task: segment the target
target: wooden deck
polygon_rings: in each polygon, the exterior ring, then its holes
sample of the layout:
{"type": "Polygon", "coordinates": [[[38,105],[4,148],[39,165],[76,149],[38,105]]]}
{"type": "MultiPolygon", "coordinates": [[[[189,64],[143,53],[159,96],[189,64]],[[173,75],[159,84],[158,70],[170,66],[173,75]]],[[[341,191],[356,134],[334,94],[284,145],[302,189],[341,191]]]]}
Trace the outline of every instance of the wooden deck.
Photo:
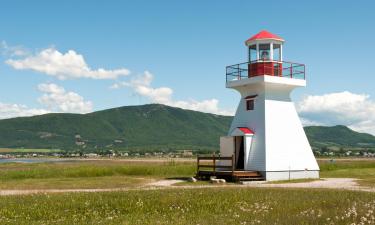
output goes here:
{"type": "Polygon", "coordinates": [[[208,179],[212,176],[215,176],[219,178],[223,178],[227,180],[238,181],[263,180],[262,175],[257,171],[236,170],[234,163],[234,157],[233,155],[229,157],[224,157],[212,155],[213,156],[197,156],[197,172],[196,176],[200,179],[208,179]]]}

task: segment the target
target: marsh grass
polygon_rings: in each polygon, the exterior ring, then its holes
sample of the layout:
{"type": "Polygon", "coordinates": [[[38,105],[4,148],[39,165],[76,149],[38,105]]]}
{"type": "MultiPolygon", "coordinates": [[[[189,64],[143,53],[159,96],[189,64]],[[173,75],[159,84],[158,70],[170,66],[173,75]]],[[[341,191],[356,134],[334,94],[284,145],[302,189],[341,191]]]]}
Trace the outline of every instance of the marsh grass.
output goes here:
{"type": "Polygon", "coordinates": [[[101,193],[40,194],[29,196],[14,196],[0,197],[0,224],[134,224],[251,224],[361,224],[374,224],[375,198],[375,193],[323,190],[283,189],[262,189],[250,188],[244,189],[230,188],[222,189],[185,189],[136,191],[101,193]]]}
{"type": "Polygon", "coordinates": [[[195,164],[182,162],[177,163],[173,161],[157,162],[128,162],[96,160],[98,161],[88,161],[48,163],[12,163],[0,165],[0,189],[54,189],[59,188],[63,189],[80,188],[107,188],[130,187],[134,187],[141,184],[146,180],[151,178],[158,179],[173,177],[187,177],[192,176],[195,172],[195,164]]]}
{"type": "Polygon", "coordinates": [[[0,182],[0,189],[7,190],[24,190],[47,189],[85,189],[120,188],[132,188],[139,187],[154,180],[150,179],[138,177],[125,176],[106,176],[102,177],[96,177],[74,178],[54,178],[32,179],[11,180],[4,182],[0,182]]]}
{"type": "Polygon", "coordinates": [[[121,175],[126,176],[166,177],[173,176],[190,176],[195,173],[195,165],[192,163],[187,163],[183,162],[177,163],[170,161],[160,163],[150,162],[144,162],[124,163],[113,161],[99,161],[60,162],[58,163],[34,163],[26,164],[14,163],[7,165],[5,164],[0,166],[0,181],[3,181],[19,179],[32,179],[55,178],[77,178],[111,176],[117,176],[121,175]]]}
{"type": "MultiPolygon", "coordinates": [[[[0,164],[0,189],[18,189],[19,186],[34,188],[85,188],[92,184],[91,188],[111,187],[109,186],[118,187],[122,185],[122,187],[131,186],[131,182],[126,182],[121,180],[130,180],[134,178],[156,178],[154,179],[189,177],[194,176],[196,171],[196,161],[191,161],[183,162],[171,160],[161,161],[141,161],[133,160],[129,161],[111,160],[82,160],[80,161],[46,162],[42,163],[10,163],[0,164]],[[110,182],[112,176],[113,182],[110,182]]],[[[334,177],[351,178],[358,178],[361,185],[375,187],[375,160],[338,160],[332,162],[328,160],[318,160],[321,170],[320,174],[322,178],[334,177]]],[[[282,183],[289,182],[304,182],[312,180],[294,180],[290,181],[282,181],[282,183]]],[[[187,185],[197,185],[195,184],[184,183],[187,185]]],[[[201,184],[206,186],[206,183],[201,184]]]]}
{"type": "MultiPolygon", "coordinates": [[[[230,185],[223,188],[216,188],[148,190],[136,190],[121,192],[74,193],[56,194],[40,194],[20,196],[0,196],[0,224],[106,224],[224,224],[366,224],[375,224],[375,193],[320,189],[241,188],[230,185]]],[[[148,179],[153,179],[177,177],[188,177],[195,174],[195,162],[138,162],[104,161],[92,161],[69,162],[55,163],[39,163],[25,164],[13,163],[0,165],[0,189],[67,188],[92,188],[135,187],[148,179]]],[[[325,161],[320,161],[322,177],[349,177],[362,179],[363,184],[370,185],[375,183],[375,161],[337,161],[333,163],[325,161]]],[[[196,182],[189,185],[208,185],[208,182],[196,182]]]]}

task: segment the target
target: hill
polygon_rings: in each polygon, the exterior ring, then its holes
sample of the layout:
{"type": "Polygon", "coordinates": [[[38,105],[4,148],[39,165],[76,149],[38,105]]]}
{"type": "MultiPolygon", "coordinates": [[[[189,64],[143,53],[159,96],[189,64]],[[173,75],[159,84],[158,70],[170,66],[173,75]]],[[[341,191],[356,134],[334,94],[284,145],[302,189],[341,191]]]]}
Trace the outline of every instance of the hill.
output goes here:
{"type": "Polygon", "coordinates": [[[64,149],[68,150],[80,148],[77,144],[75,136],[79,135],[85,143],[86,149],[101,148],[134,149],[156,149],[160,150],[179,149],[217,149],[219,137],[225,135],[233,117],[222,116],[182,109],[156,104],[150,104],[139,106],[128,106],[110,109],[87,114],[47,114],[38,116],[17,118],[0,120],[0,147],[17,148],[43,148],[64,149]]]}
{"type": "Polygon", "coordinates": [[[311,145],[315,147],[331,146],[346,147],[375,147],[375,136],[365,133],[360,133],[352,130],[345,126],[338,125],[330,127],[318,126],[310,126],[304,128],[311,145]]]}
{"type": "MultiPolygon", "coordinates": [[[[226,134],[232,119],[228,116],[223,116],[181,109],[158,104],[151,104],[139,106],[128,106],[100,111],[87,114],[48,114],[37,116],[16,118],[0,120],[0,148],[7,148],[59,149],[68,150],[86,149],[90,151],[97,149],[135,150],[139,151],[191,149],[196,150],[211,150],[219,148],[219,137],[226,134]]],[[[375,137],[369,134],[356,132],[344,126],[325,127],[319,126],[304,127],[308,138],[313,147],[318,148],[333,146],[342,147],[375,147],[375,137]]]]}

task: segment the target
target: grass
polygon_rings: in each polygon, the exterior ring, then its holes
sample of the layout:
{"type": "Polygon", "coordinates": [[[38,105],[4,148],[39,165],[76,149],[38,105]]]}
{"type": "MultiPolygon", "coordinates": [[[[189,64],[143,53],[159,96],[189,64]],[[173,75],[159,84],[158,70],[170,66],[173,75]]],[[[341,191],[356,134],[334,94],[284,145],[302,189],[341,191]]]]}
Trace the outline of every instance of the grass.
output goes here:
{"type": "MultiPolygon", "coordinates": [[[[161,161],[133,160],[129,161],[113,160],[81,160],[75,161],[33,163],[8,163],[0,164],[0,189],[43,189],[66,188],[99,188],[122,187],[134,187],[133,182],[138,185],[143,184],[139,178],[156,179],[194,176],[196,168],[195,161],[186,161],[182,162],[173,160],[161,161]]],[[[337,160],[332,162],[328,160],[319,160],[321,170],[320,174],[322,178],[332,177],[353,178],[358,178],[361,185],[375,187],[375,160],[337,160]]],[[[205,185],[209,183],[194,183],[184,182],[177,185],[205,185]]],[[[291,182],[305,182],[308,180],[294,180],[290,181],[283,181],[280,183],[291,182]]]]}
{"type": "Polygon", "coordinates": [[[245,189],[231,188],[221,189],[201,189],[157,190],[99,193],[42,194],[27,196],[6,196],[0,197],[0,224],[139,224],[257,224],[358,224],[362,222],[369,224],[375,223],[374,215],[375,207],[375,193],[325,190],[263,189],[249,188],[245,189]]]}
{"type": "Polygon", "coordinates": [[[96,160],[94,161],[82,161],[68,162],[46,163],[14,163],[0,164],[0,189],[44,189],[67,188],[99,188],[122,187],[129,187],[142,183],[140,178],[156,178],[183,177],[192,176],[195,172],[195,164],[188,162],[178,162],[173,161],[157,162],[148,162],[140,161],[125,162],[113,160],[96,160]]]}
{"type": "MultiPolygon", "coordinates": [[[[159,190],[133,190],[117,192],[70,193],[48,194],[39,194],[19,196],[0,196],[0,224],[108,224],[244,224],[375,224],[375,193],[320,189],[241,188],[233,185],[223,185],[223,188],[206,188],[192,189],[186,188],[159,190]]],[[[188,177],[194,175],[196,167],[195,162],[159,161],[141,161],[97,160],[89,161],[37,163],[14,163],[0,164],[0,189],[47,189],[102,188],[136,188],[149,181],[155,179],[179,177],[188,177]]],[[[361,185],[375,185],[375,160],[370,161],[342,160],[331,162],[327,160],[319,160],[322,177],[348,177],[361,179],[361,185]]],[[[184,182],[175,185],[209,185],[208,181],[199,181],[195,183],[184,182]]],[[[313,180],[296,180],[291,182],[304,182],[313,180]]]]}
{"type": "Polygon", "coordinates": [[[321,171],[319,175],[323,178],[330,178],[334,177],[339,178],[356,178],[360,179],[359,184],[372,187],[375,187],[375,160],[353,160],[347,159],[349,160],[337,160],[332,162],[328,160],[320,160],[319,163],[321,171]]]}
{"type": "Polygon", "coordinates": [[[75,178],[60,178],[34,179],[30,179],[12,180],[0,183],[0,189],[5,190],[24,190],[47,189],[85,189],[118,188],[133,188],[138,187],[153,180],[139,177],[123,176],[105,176],[103,177],[95,177],[75,178]]]}

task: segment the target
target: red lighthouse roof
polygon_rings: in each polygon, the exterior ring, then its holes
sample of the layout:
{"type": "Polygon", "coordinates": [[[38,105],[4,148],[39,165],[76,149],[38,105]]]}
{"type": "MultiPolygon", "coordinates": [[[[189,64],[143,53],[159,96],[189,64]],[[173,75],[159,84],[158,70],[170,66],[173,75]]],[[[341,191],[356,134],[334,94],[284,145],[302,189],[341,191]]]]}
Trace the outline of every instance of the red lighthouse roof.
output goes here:
{"type": "Polygon", "coordinates": [[[280,37],[265,30],[263,30],[261,31],[252,37],[247,40],[246,40],[245,44],[246,43],[257,40],[271,39],[280,41],[284,41],[285,40],[280,37]]]}

